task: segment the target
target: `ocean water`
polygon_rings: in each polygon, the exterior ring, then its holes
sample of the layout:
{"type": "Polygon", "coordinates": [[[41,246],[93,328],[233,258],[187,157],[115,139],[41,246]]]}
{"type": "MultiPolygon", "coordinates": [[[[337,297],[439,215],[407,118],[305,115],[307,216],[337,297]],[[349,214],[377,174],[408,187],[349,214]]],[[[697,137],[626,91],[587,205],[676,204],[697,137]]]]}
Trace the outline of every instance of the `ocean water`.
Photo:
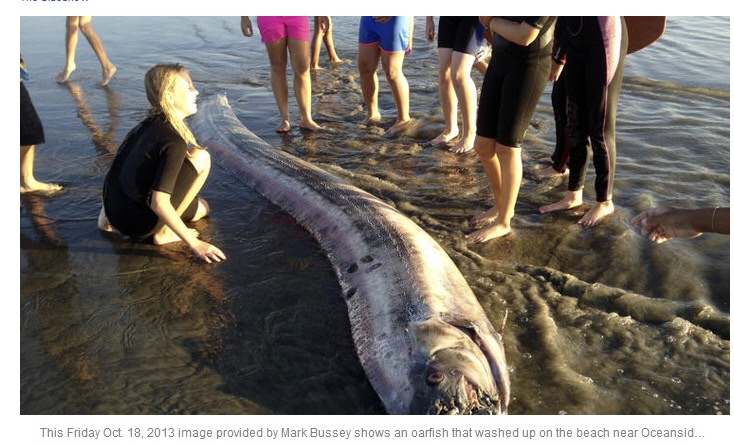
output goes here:
{"type": "MultiPolygon", "coordinates": [[[[628,223],[635,213],[657,204],[686,207],[728,205],[730,194],[730,23],[728,17],[671,17],[662,40],[627,58],[617,126],[618,157],[614,200],[617,211],[596,229],[576,226],[580,210],[541,216],[537,207],[561,198],[566,186],[562,180],[538,180],[532,173],[543,167],[555,144],[549,85],[535,114],[523,150],[525,173],[511,236],[479,245],[466,242],[470,217],[491,205],[491,193],[475,154],[456,155],[424,144],[443,128],[436,84],[436,47],[423,39],[423,19],[417,19],[413,53],[403,65],[411,87],[411,115],[419,123],[409,134],[387,140],[380,129],[362,127],[363,109],[357,69],[357,17],[334,17],[335,43],[344,64],[330,68],[322,50],[322,70],[312,74],[314,116],[329,132],[276,134],[277,112],[270,88],[267,54],[258,36],[242,37],[238,17],[97,17],[92,22],[118,72],[108,88],[99,87],[101,68],[85,40],[80,36],[73,82],[62,86],[53,80],[64,64],[63,17],[24,17],[20,19],[21,49],[32,78],[26,83],[46,130],[46,143],[37,149],[36,176],[65,184],[65,192],[53,197],[25,196],[20,199],[20,412],[24,414],[379,414],[384,412],[356,357],[340,289],[330,264],[312,237],[290,217],[251,190],[216,162],[202,194],[211,204],[212,217],[196,225],[204,237],[224,250],[229,260],[219,265],[203,265],[178,244],[163,248],[129,243],[101,235],[96,228],[103,178],[124,135],[146,114],[143,73],[157,62],[179,61],[188,67],[201,96],[225,92],[242,123],[272,145],[332,171],[399,208],[434,237],[457,263],[496,328],[502,327],[512,383],[511,414],[730,414],[730,237],[711,234],[654,246],[628,223]]],[[[381,73],[380,105],[386,126],[395,115],[389,91],[381,73]]],[[[293,97],[290,115],[298,116],[293,97]]]]}

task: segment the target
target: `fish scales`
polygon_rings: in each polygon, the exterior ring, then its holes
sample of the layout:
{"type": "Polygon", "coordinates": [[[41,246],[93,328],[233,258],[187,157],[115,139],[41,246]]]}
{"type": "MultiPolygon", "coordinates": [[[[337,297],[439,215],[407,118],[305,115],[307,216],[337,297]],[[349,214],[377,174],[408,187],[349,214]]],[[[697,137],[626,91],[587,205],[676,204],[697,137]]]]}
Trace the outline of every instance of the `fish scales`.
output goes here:
{"type": "Polygon", "coordinates": [[[334,267],[347,307],[355,347],[368,379],[389,413],[506,413],[509,400],[509,376],[500,335],[494,330],[468,284],[449,257],[432,237],[392,206],[316,166],[282,151],[276,150],[246,129],[237,118],[222,94],[201,101],[198,113],[192,118],[191,127],[200,143],[213,152],[213,158],[248,185],[290,214],[316,238],[334,267]]]}

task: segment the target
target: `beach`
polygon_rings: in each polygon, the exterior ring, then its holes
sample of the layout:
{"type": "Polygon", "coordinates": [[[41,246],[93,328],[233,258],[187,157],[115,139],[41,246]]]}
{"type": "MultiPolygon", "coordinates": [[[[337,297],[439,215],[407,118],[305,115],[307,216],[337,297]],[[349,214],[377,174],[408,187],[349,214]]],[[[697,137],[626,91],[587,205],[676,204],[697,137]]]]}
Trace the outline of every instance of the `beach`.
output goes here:
{"type": "MultiPolygon", "coordinates": [[[[333,17],[336,49],[346,63],[330,68],[322,49],[322,70],[312,73],[314,119],[328,131],[275,134],[278,117],[270,86],[268,59],[259,37],[244,38],[237,17],[98,17],[92,22],[118,72],[108,87],[100,87],[100,66],[85,40],[80,39],[75,71],[66,85],[54,81],[64,62],[63,17],[21,17],[21,51],[30,72],[27,87],[45,127],[46,143],[36,149],[36,176],[65,185],[64,193],[53,196],[26,195],[20,198],[20,410],[21,414],[380,414],[385,412],[356,358],[342,293],[329,261],[306,229],[252,190],[216,160],[202,194],[211,204],[211,217],[195,225],[204,238],[223,249],[228,261],[214,266],[198,262],[181,243],[161,248],[128,242],[101,234],[96,226],[104,177],[121,141],[148,111],[142,75],[157,62],[174,61],[185,64],[201,97],[225,93],[240,121],[269,144],[317,165],[395,206],[434,237],[456,263],[496,328],[502,327],[512,383],[511,414],[729,414],[730,237],[712,234],[655,245],[628,222],[637,213],[652,206],[702,207],[730,205],[729,17],[671,17],[663,39],[628,58],[618,112],[615,213],[594,229],[577,225],[582,209],[543,215],[537,208],[560,199],[566,189],[562,179],[539,179],[533,174],[544,167],[555,143],[549,83],[523,143],[524,176],[510,236],[477,245],[467,241],[471,217],[492,205],[490,188],[475,154],[457,155],[427,144],[443,127],[436,82],[437,50],[423,35],[423,17],[417,17],[413,51],[403,65],[410,85],[411,115],[418,124],[404,135],[387,139],[380,128],[362,126],[364,111],[356,63],[358,17],[333,17]]],[[[386,128],[396,112],[382,73],[379,103],[386,128]]],[[[593,171],[590,167],[585,195],[587,204],[593,202],[593,171]]],[[[291,116],[298,113],[291,94],[291,116]]],[[[473,73],[478,89],[481,75],[473,73]]]]}

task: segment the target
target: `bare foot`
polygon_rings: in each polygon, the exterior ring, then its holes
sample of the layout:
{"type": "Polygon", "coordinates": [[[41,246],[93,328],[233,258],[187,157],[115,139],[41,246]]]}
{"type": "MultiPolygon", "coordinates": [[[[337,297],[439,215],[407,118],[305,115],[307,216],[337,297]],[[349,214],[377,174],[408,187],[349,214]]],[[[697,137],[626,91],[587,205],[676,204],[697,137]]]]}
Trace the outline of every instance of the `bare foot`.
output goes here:
{"type": "Polygon", "coordinates": [[[592,206],[590,210],[586,212],[584,216],[579,220],[578,224],[585,227],[594,227],[606,217],[614,212],[614,206],[611,200],[607,201],[597,202],[592,206]]]}
{"type": "Polygon", "coordinates": [[[558,172],[552,165],[548,167],[543,169],[538,170],[535,174],[536,177],[542,179],[546,178],[559,177],[566,177],[570,174],[568,168],[565,168],[562,172],[558,172]]]}
{"type": "Polygon", "coordinates": [[[409,119],[405,121],[396,121],[394,125],[389,128],[385,131],[385,136],[391,136],[404,131],[411,127],[415,122],[413,119],[409,119]]]}
{"type": "Polygon", "coordinates": [[[278,133],[285,133],[289,132],[291,127],[288,119],[281,119],[280,125],[278,127],[277,126],[275,131],[278,133]]]}
{"type": "Polygon", "coordinates": [[[317,65],[311,65],[310,70],[313,71],[319,71],[323,69],[321,66],[317,65]]]}
{"type": "Polygon", "coordinates": [[[448,143],[457,137],[459,133],[458,129],[454,129],[450,131],[445,130],[440,134],[429,142],[430,145],[435,146],[448,143]]]}
{"type": "Polygon", "coordinates": [[[482,243],[492,239],[498,238],[510,234],[512,230],[511,226],[500,222],[495,222],[485,227],[466,236],[471,242],[482,243]]]}
{"type": "Polygon", "coordinates": [[[71,74],[75,69],[75,64],[70,64],[72,65],[67,66],[62,72],[57,75],[56,80],[56,81],[60,83],[64,83],[68,81],[71,74]]]}
{"type": "Polygon", "coordinates": [[[494,222],[497,218],[499,213],[495,206],[493,208],[487,211],[480,214],[474,216],[470,221],[471,224],[482,224],[486,223],[488,224],[494,222]]]}
{"type": "Polygon", "coordinates": [[[539,208],[539,212],[543,214],[560,210],[564,210],[573,208],[579,206],[583,204],[582,194],[583,190],[577,191],[567,191],[564,196],[561,200],[555,203],[548,205],[543,206],[539,208]]]}
{"type": "Polygon", "coordinates": [[[474,138],[475,140],[474,134],[470,136],[465,136],[457,142],[454,146],[449,149],[449,151],[457,154],[461,154],[473,151],[474,149],[474,138]]]}
{"type": "Polygon", "coordinates": [[[380,113],[375,115],[368,116],[362,121],[362,125],[369,126],[373,126],[378,125],[381,121],[381,117],[380,113]]]}
{"type": "Polygon", "coordinates": [[[299,128],[303,130],[313,131],[317,131],[325,129],[311,119],[307,119],[309,120],[302,120],[299,124],[299,128]]]}
{"type": "Polygon", "coordinates": [[[110,64],[110,66],[104,69],[103,68],[103,73],[101,85],[103,86],[107,86],[112,78],[115,74],[117,70],[116,66],[110,64]]]}
{"type": "Polygon", "coordinates": [[[98,219],[97,226],[98,224],[98,229],[104,232],[124,237],[124,234],[117,229],[113,226],[111,224],[106,216],[105,212],[104,207],[102,207],[99,214],[98,219]]]}
{"type": "Polygon", "coordinates": [[[63,186],[53,183],[46,183],[35,180],[33,180],[25,184],[20,184],[20,193],[22,194],[38,192],[48,194],[60,191],[63,189],[63,186]]]}

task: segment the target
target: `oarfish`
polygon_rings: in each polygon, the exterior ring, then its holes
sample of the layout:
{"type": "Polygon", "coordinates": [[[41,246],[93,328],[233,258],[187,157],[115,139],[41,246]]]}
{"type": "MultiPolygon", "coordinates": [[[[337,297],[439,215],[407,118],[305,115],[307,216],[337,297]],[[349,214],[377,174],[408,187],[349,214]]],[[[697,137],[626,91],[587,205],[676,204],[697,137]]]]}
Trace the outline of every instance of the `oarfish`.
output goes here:
{"type": "Polygon", "coordinates": [[[291,215],[316,238],[333,265],[347,306],[355,348],[368,378],[389,414],[507,414],[510,391],[509,375],[501,336],[495,331],[464,277],[440,245],[414,222],[385,202],[312,164],[272,147],[252,133],[239,121],[222,94],[200,101],[198,113],[191,118],[191,127],[200,144],[209,148],[214,159],[252,188],[291,215]]]}

